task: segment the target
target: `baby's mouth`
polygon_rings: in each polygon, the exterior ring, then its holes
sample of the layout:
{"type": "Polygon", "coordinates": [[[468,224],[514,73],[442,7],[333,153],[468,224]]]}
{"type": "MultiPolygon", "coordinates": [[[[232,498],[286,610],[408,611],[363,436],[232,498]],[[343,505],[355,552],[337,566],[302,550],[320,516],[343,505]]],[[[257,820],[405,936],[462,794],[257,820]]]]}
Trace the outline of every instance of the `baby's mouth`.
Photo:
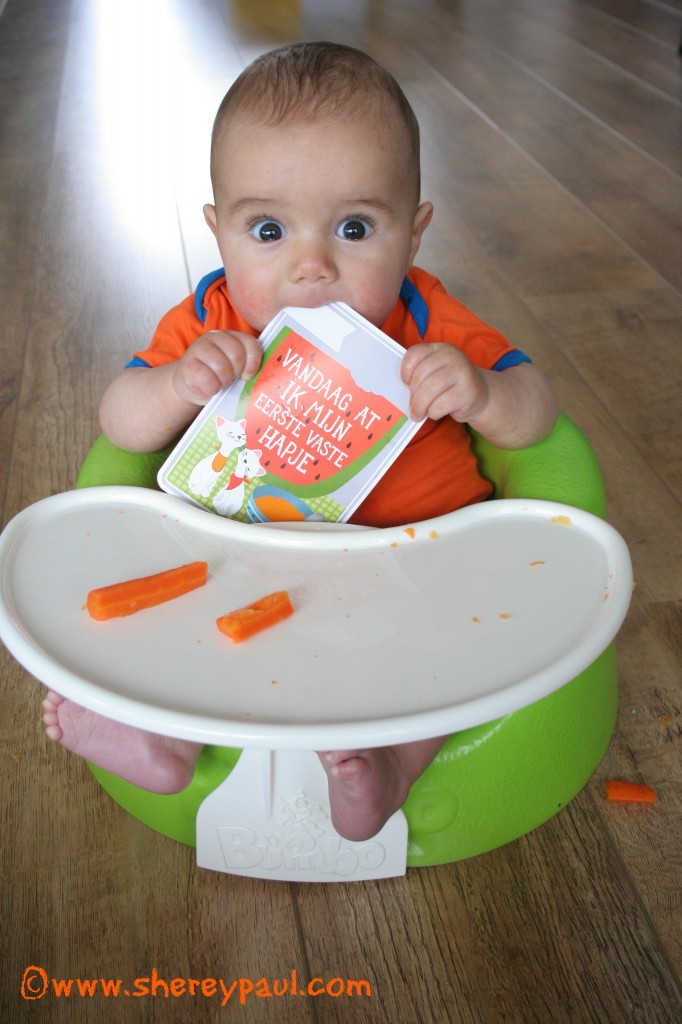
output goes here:
{"type": "Polygon", "coordinates": [[[291,297],[292,301],[287,304],[304,308],[314,308],[326,305],[336,301],[342,301],[339,295],[333,292],[331,289],[323,287],[318,287],[314,288],[308,288],[294,293],[291,297]]]}

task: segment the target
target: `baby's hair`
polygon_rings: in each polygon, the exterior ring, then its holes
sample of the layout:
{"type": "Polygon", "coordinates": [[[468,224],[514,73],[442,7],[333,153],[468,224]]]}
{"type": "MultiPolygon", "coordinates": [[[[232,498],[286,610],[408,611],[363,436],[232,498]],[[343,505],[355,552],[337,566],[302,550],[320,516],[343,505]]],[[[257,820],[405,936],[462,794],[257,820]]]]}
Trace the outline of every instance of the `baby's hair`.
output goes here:
{"type": "Polygon", "coordinates": [[[418,200],[420,183],[419,126],[414,113],[400,86],[390,73],[365,53],[349,46],[327,42],[310,42],[282,46],[259,57],[240,74],[223,99],[214,122],[211,153],[211,171],[215,182],[216,154],[225,128],[238,116],[244,116],[259,125],[280,125],[288,121],[312,119],[321,114],[340,116],[356,112],[369,102],[377,101],[393,111],[404,128],[418,200]]]}

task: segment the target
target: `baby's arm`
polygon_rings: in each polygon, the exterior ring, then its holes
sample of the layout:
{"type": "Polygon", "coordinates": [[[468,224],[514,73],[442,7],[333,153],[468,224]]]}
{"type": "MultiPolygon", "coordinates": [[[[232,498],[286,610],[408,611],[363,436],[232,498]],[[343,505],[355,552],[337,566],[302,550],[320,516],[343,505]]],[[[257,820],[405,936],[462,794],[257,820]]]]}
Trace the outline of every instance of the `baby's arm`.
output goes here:
{"type": "Polygon", "coordinates": [[[256,337],[240,332],[212,331],[198,338],[179,360],[153,368],[133,367],[126,369],[113,380],[102,397],[99,412],[101,428],[111,442],[129,451],[156,451],[175,439],[213,395],[239,377],[250,379],[261,363],[262,351],[256,337]]]}
{"type": "Polygon", "coordinates": [[[549,434],[556,420],[558,406],[552,388],[542,373],[531,364],[525,363],[500,371],[485,370],[473,365],[460,350],[446,343],[427,343],[414,346],[407,351],[402,364],[402,378],[411,390],[411,416],[418,420],[424,417],[439,419],[449,415],[459,422],[465,422],[499,448],[518,449],[537,443],[549,434]]]}

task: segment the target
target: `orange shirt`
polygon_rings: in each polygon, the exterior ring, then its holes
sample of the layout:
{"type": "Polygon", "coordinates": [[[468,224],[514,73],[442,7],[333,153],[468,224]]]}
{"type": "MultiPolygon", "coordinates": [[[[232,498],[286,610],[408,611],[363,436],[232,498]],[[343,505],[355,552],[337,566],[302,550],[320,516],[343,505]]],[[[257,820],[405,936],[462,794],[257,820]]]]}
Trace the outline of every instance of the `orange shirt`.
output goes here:
{"type": "MultiPolygon", "coordinates": [[[[466,427],[447,417],[438,421],[428,420],[354,513],[349,522],[369,526],[391,526],[427,519],[485,499],[491,494],[492,486],[479,475],[466,427]]],[[[456,299],[448,294],[437,278],[418,268],[413,268],[404,282],[400,298],[381,330],[406,348],[421,342],[445,342],[459,347],[475,365],[485,369],[503,369],[529,360],[521,351],[511,346],[503,336],[478,318],[456,299]]],[[[223,274],[215,271],[200,283],[195,294],[190,296],[163,317],[148,349],[138,352],[129,365],[157,366],[179,359],[199,335],[215,329],[234,330],[256,334],[232,305],[223,274]]]]}

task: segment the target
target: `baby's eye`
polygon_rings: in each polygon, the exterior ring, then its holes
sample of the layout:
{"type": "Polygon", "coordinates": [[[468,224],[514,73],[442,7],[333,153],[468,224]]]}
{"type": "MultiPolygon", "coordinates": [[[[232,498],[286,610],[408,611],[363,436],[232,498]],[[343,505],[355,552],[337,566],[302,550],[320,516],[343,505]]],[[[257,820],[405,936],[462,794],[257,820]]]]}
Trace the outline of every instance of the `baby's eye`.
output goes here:
{"type": "Polygon", "coordinates": [[[286,233],[284,228],[279,223],[272,220],[261,219],[253,223],[250,227],[250,234],[259,241],[268,243],[278,241],[282,239],[286,233]]]}
{"type": "Polygon", "coordinates": [[[372,233],[373,229],[368,221],[356,217],[343,221],[339,226],[336,232],[337,236],[347,240],[356,241],[360,241],[372,233]]]}

